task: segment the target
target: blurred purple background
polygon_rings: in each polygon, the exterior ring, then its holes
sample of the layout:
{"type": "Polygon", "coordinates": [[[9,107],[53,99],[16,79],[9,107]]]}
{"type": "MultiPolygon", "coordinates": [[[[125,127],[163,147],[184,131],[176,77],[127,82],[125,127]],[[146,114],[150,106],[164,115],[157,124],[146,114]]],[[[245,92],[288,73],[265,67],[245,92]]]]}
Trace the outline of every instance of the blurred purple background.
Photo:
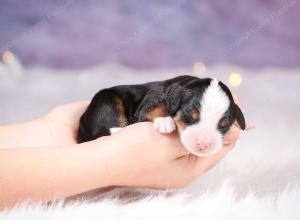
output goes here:
{"type": "Polygon", "coordinates": [[[58,68],[81,68],[95,65],[105,62],[116,62],[133,67],[144,68],[189,66],[199,60],[209,64],[233,64],[253,68],[270,67],[300,67],[300,62],[300,0],[277,0],[273,1],[261,0],[244,1],[240,0],[224,1],[211,0],[201,1],[191,0],[153,1],[139,0],[128,1],[88,0],[84,1],[76,0],[47,0],[43,1],[33,0],[22,1],[14,0],[0,0],[0,46],[1,54],[6,50],[10,50],[16,54],[25,65],[39,65],[58,68]]]}

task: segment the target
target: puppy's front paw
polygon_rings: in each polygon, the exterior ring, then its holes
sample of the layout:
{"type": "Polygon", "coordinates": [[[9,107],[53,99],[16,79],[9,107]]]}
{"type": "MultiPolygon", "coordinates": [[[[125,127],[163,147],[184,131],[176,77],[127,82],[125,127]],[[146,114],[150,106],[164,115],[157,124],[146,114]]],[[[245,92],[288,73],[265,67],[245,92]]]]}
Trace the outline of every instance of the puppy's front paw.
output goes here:
{"type": "Polygon", "coordinates": [[[110,133],[111,135],[116,133],[120,131],[122,128],[123,127],[113,127],[109,129],[110,131],[110,133]]]}
{"type": "Polygon", "coordinates": [[[161,133],[170,133],[175,130],[176,130],[176,125],[174,120],[169,116],[165,117],[158,117],[154,119],[154,128],[160,132],[161,133]]]}

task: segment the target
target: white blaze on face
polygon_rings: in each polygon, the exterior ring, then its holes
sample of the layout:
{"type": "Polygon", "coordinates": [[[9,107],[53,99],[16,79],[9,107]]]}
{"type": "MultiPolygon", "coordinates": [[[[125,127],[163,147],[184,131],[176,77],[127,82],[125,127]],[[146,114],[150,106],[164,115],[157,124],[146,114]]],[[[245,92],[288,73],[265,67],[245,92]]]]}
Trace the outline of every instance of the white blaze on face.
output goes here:
{"type": "Polygon", "coordinates": [[[205,156],[213,154],[219,151],[222,147],[222,135],[217,128],[219,120],[220,120],[229,107],[230,101],[228,97],[219,85],[217,79],[213,79],[210,84],[205,91],[202,97],[199,110],[200,114],[200,122],[194,125],[188,126],[182,131],[181,136],[181,140],[184,146],[191,152],[199,156],[205,156]]]}

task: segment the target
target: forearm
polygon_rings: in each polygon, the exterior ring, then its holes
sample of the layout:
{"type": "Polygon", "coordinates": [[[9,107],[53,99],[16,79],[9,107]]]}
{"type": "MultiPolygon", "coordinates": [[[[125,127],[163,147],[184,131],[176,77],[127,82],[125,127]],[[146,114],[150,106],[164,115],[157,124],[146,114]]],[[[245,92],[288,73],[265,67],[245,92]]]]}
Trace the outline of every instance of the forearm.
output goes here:
{"type": "Polygon", "coordinates": [[[48,124],[46,123],[42,123],[44,119],[40,118],[35,120],[23,123],[12,125],[4,125],[0,126],[0,148],[9,147],[41,147],[45,146],[45,143],[49,143],[51,137],[49,137],[49,132],[47,132],[48,128],[48,124]]]}
{"type": "Polygon", "coordinates": [[[106,165],[110,163],[106,159],[110,157],[108,151],[102,150],[102,146],[107,149],[108,142],[105,138],[101,138],[96,145],[88,143],[65,147],[26,148],[0,149],[0,208],[10,207],[18,202],[26,200],[33,201],[50,201],[55,199],[62,198],[80,193],[100,187],[111,185],[110,172],[106,165]]]}

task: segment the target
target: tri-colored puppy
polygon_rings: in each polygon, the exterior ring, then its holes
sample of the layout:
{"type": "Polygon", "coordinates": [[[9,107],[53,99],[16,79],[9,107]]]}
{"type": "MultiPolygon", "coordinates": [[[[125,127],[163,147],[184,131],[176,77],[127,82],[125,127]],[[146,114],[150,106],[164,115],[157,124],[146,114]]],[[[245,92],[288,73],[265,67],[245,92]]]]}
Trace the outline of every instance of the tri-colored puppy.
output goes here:
{"type": "Polygon", "coordinates": [[[222,148],[224,134],[228,131],[231,125],[236,121],[243,130],[245,129],[245,119],[239,107],[235,104],[231,93],[227,86],[216,79],[204,78],[203,79],[191,76],[181,76],[167,80],[136,85],[123,85],[101,90],[95,95],[87,109],[80,119],[78,138],[79,143],[92,140],[102,136],[113,134],[123,127],[137,122],[148,121],[153,121],[155,129],[162,133],[169,133],[177,129],[182,143],[191,153],[200,156],[206,156],[217,152],[222,148]]]}

